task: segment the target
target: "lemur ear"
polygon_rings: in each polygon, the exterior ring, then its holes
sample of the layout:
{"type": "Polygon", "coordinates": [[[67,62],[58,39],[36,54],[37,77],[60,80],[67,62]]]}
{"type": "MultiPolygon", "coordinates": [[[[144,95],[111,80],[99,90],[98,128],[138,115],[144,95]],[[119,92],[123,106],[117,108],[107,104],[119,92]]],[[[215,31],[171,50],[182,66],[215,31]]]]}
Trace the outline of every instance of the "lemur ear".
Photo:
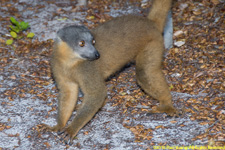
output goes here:
{"type": "Polygon", "coordinates": [[[57,40],[65,40],[65,34],[63,28],[57,31],[57,40]]]}

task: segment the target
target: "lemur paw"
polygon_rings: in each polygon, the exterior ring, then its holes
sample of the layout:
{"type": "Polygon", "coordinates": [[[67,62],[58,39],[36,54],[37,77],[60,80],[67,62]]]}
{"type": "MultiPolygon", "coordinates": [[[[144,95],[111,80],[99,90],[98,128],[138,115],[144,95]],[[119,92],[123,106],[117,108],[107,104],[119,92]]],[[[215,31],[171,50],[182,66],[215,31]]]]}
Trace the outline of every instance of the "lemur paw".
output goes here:
{"type": "Polygon", "coordinates": [[[60,126],[56,125],[52,127],[46,124],[39,124],[41,125],[37,125],[39,126],[39,130],[42,131],[47,132],[45,131],[50,131],[57,132],[61,129],[60,126]]]}
{"type": "Polygon", "coordinates": [[[165,113],[169,116],[174,117],[181,117],[179,116],[183,114],[184,113],[176,109],[171,105],[158,105],[160,106],[156,107],[157,108],[152,110],[148,113],[165,113]]]}
{"type": "Polygon", "coordinates": [[[59,134],[61,138],[59,139],[62,141],[67,145],[72,145],[73,143],[74,137],[76,136],[77,132],[77,131],[73,129],[73,128],[69,126],[70,127],[65,128],[63,131],[58,133],[59,134]]]}

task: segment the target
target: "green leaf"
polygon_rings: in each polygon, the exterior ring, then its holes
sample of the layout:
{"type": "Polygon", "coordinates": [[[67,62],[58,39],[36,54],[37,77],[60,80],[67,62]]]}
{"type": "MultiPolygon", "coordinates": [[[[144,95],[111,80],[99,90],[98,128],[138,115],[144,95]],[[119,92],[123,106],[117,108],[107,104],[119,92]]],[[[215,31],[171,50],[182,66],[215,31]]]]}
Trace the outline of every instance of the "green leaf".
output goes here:
{"type": "Polygon", "coordinates": [[[7,45],[11,45],[13,42],[13,40],[7,40],[6,43],[7,45]]]}
{"type": "Polygon", "coordinates": [[[25,30],[30,27],[29,24],[29,23],[23,21],[19,23],[21,24],[20,25],[21,31],[25,30]]]}
{"type": "Polygon", "coordinates": [[[16,26],[9,25],[11,26],[8,26],[12,29],[11,30],[17,33],[19,33],[20,29],[16,26]]]}
{"type": "Polygon", "coordinates": [[[27,38],[32,38],[36,35],[35,34],[31,32],[27,34],[27,38]]]}
{"type": "Polygon", "coordinates": [[[127,94],[126,92],[121,92],[118,94],[123,96],[127,94]]]}
{"type": "Polygon", "coordinates": [[[17,38],[17,33],[13,31],[10,32],[10,33],[13,38],[17,38]]]}
{"type": "Polygon", "coordinates": [[[23,37],[24,36],[20,36],[16,39],[22,39],[23,37]]]}
{"type": "Polygon", "coordinates": [[[65,17],[63,18],[58,19],[56,20],[63,21],[68,19],[65,17]]]}
{"type": "Polygon", "coordinates": [[[87,19],[91,20],[95,19],[95,16],[88,16],[87,19]]]}
{"type": "Polygon", "coordinates": [[[13,22],[11,23],[17,26],[19,26],[19,22],[17,21],[16,20],[14,17],[10,17],[10,21],[13,22]]]}
{"type": "Polygon", "coordinates": [[[169,89],[172,90],[174,88],[173,85],[170,85],[169,89]]]}

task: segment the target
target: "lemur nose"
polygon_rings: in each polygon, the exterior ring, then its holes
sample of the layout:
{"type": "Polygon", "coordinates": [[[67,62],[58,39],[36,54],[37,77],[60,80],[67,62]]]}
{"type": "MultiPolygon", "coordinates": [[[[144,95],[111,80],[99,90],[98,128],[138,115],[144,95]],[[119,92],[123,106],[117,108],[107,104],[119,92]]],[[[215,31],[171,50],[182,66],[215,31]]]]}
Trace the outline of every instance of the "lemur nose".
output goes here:
{"type": "Polygon", "coordinates": [[[97,51],[95,54],[96,59],[97,59],[101,56],[100,55],[97,51]]]}

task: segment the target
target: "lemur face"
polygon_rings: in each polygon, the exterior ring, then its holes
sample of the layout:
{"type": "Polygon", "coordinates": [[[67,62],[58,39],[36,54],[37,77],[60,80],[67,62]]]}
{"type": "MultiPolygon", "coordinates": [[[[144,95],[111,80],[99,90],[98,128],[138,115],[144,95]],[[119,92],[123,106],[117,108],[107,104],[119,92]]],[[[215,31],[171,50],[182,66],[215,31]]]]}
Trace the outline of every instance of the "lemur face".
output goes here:
{"type": "Polygon", "coordinates": [[[57,33],[58,38],[64,42],[68,44],[68,45],[74,53],[82,59],[93,60],[95,60],[99,58],[100,56],[99,52],[94,48],[95,41],[92,35],[88,29],[83,26],[79,26],[73,25],[75,26],[71,26],[65,27],[59,30],[57,33]]]}

